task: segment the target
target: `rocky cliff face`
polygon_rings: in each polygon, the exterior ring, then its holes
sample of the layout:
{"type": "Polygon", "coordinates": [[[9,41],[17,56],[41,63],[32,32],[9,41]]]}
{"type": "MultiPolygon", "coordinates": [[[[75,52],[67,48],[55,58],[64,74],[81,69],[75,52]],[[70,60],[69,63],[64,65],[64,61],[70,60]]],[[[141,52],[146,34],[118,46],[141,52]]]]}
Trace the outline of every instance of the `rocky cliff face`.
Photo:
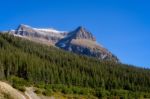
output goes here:
{"type": "Polygon", "coordinates": [[[88,32],[86,29],[81,26],[79,27],[75,30],[69,33],[70,36],[71,34],[72,39],[86,39],[90,40],[95,41],[95,37],[91,34],[93,33],[88,32]]]}
{"type": "Polygon", "coordinates": [[[84,28],[83,27],[79,27],[73,31],[69,33],[68,34],[67,36],[56,43],[56,47],[57,45],[58,47],[68,51],[71,51],[75,53],[84,55],[92,57],[95,57],[101,60],[105,60],[118,62],[119,61],[117,57],[115,56],[110,52],[106,49],[101,46],[101,45],[97,43],[95,38],[92,34],[92,33],[88,31],[84,28]]]}
{"type": "Polygon", "coordinates": [[[30,39],[39,40],[43,42],[47,42],[47,41],[52,43],[53,44],[54,44],[60,40],[60,39],[65,38],[63,37],[67,34],[66,33],[62,31],[58,31],[51,28],[45,29],[33,28],[27,25],[24,25],[23,24],[19,25],[19,26],[15,31],[14,33],[14,31],[10,31],[10,33],[17,35],[23,36],[26,37],[30,37],[30,39]]]}
{"type": "Polygon", "coordinates": [[[18,36],[29,38],[32,40],[40,42],[43,42],[47,44],[52,43],[50,44],[59,48],[79,54],[88,56],[93,57],[95,57],[101,60],[105,60],[118,62],[119,61],[117,57],[110,52],[105,48],[101,46],[101,45],[97,43],[95,38],[92,34],[92,33],[88,31],[84,28],[80,26],[81,27],[79,27],[73,31],[69,32],[64,32],[55,30],[50,28],[51,29],[45,29],[33,28],[29,26],[25,25],[21,25],[14,31],[10,31],[10,33],[15,35],[18,36]]]}

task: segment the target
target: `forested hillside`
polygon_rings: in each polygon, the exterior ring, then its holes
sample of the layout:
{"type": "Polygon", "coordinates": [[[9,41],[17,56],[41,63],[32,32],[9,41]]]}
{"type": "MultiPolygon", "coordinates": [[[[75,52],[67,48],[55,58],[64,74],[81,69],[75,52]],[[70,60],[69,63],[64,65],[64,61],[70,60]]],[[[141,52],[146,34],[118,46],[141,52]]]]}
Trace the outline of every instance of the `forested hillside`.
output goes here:
{"type": "Polygon", "coordinates": [[[18,37],[14,37],[13,35],[5,34],[0,34],[0,79],[3,80],[7,80],[11,77],[14,76],[25,79],[27,81],[33,84],[43,83],[46,84],[61,84],[67,86],[73,86],[84,87],[93,89],[98,97],[103,97],[101,90],[106,90],[107,92],[108,90],[107,95],[111,96],[111,94],[118,96],[116,95],[117,91],[115,91],[111,93],[112,90],[125,90],[122,92],[126,92],[126,90],[130,92],[140,92],[147,93],[142,96],[143,97],[148,97],[148,93],[150,92],[150,70],[127,65],[124,64],[105,61],[101,61],[94,58],[91,58],[84,56],[77,55],[70,52],[66,52],[57,48],[52,47],[32,42],[18,37]],[[95,92],[98,90],[100,89],[99,94],[95,92]]]}

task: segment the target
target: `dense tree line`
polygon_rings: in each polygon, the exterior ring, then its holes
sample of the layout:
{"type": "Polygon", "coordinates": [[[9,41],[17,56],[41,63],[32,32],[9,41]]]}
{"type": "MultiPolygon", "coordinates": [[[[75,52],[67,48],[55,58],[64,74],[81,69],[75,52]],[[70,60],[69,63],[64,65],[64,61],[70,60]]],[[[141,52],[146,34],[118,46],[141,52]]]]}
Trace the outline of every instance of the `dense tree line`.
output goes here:
{"type": "Polygon", "coordinates": [[[48,46],[29,41],[9,34],[0,34],[0,79],[7,79],[11,76],[15,76],[23,78],[28,81],[31,82],[36,83],[40,83],[42,82],[46,84],[62,84],[70,86],[71,85],[85,87],[95,88],[100,88],[108,90],[116,89],[120,89],[133,91],[137,91],[150,92],[150,70],[148,69],[139,68],[129,65],[107,61],[101,61],[94,58],[90,58],[85,56],[77,55],[70,52],[67,52],[51,46],[48,46]]]}

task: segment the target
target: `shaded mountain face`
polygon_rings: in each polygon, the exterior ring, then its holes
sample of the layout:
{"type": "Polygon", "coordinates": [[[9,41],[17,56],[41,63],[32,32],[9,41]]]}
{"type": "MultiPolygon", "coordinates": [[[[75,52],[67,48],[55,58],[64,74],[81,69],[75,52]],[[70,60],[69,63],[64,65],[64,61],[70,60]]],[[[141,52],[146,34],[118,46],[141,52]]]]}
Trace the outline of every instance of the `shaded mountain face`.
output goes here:
{"type": "Polygon", "coordinates": [[[106,49],[99,44],[97,43],[95,38],[92,34],[92,33],[88,31],[84,28],[80,26],[81,27],[79,27],[73,31],[69,32],[58,31],[50,28],[49,29],[45,29],[33,28],[29,26],[25,25],[20,25],[17,29],[9,32],[10,33],[16,35],[14,36],[19,36],[28,39],[38,42],[50,45],[52,45],[65,50],[68,51],[69,51],[82,55],[90,56],[91,57],[95,57],[101,60],[105,60],[119,62],[118,58],[106,49]]]}

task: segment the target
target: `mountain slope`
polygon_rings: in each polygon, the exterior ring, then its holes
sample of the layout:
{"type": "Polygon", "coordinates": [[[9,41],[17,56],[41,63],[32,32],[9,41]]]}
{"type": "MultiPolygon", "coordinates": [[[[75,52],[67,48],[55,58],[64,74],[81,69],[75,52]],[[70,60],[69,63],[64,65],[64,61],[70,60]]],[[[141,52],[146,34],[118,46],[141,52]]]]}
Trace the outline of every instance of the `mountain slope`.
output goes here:
{"type": "Polygon", "coordinates": [[[69,51],[82,55],[84,55],[97,58],[101,60],[103,60],[119,62],[119,59],[109,51],[105,48],[101,46],[101,45],[97,43],[95,38],[92,34],[92,33],[88,31],[84,28],[80,26],[78,28],[71,32],[67,32],[59,31],[52,29],[43,29],[33,28],[29,26],[21,24],[15,31],[9,31],[9,33],[16,35],[14,36],[19,36],[36,42],[48,45],[52,45],[65,50],[68,51],[69,51]]]}
{"type": "Polygon", "coordinates": [[[109,80],[111,80],[115,79],[120,86],[120,83],[123,87],[126,83],[125,79],[131,79],[130,83],[137,85],[144,86],[150,83],[150,80],[149,75],[150,71],[138,68],[130,67],[127,66],[129,65],[124,65],[119,63],[100,61],[96,59],[82,56],[79,56],[75,54],[66,52],[51,46],[50,47],[36,43],[25,40],[20,38],[5,34],[0,34],[0,54],[1,78],[6,77],[12,75],[17,75],[26,79],[30,80],[41,81],[41,80],[49,83],[58,83],[60,82],[64,84],[73,84],[75,85],[95,87],[101,86],[100,84],[103,78],[104,81],[105,79],[106,86],[109,85],[109,80]],[[141,82],[144,78],[147,82],[148,83],[141,82]],[[15,69],[12,72],[11,69],[15,69]],[[77,78],[80,77],[81,79],[77,78]],[[94,79],[93,77],[94,74],[94,79]]]}
{"type": "MultiPolygon", "coordinates": [[[[8,79],[12,76],[16,76],[24,79],[31,84],[40,84],[38,83],[47,84],[55,84],[68,86],[77,86],[81,87],[92,88],[92,92],[91,93],[96,96],[101,97],[101,90],[105,91],[104,92],[108,91],[108,96],[117,93],[119,93],[115,90],[126,90],[131,94],[136,93],[134,92],[139,92],[138,96],[139,95],[143,94],[141,95],[147,97],[149,96],[146,94],[150,92],[150,70],[148,69],[139,68],[128,65],[123,64],[110,61],[101,61],[97,59],[79,55],[61,50],[52,46],[48,46],[33,42],[11,35],[5,34],[0,34],[0,79],[8,79]]],[[[65,92],[69,90],[67,89],[62,92],[65,92]]],[[[74,89],[70,89],[75,93],[74,89]]],[[[122,93],[126,93],[126,91],[124,92],[122,93]]],[[[65,87],[60,87],[63,88],[65,87]]]]}
{"type": "Polygon", "coordinates": [[[48,43],[47,42],[51,45],[54,45],[57,41],[64,37],[65,33],[62,31],[58,31],[51,28],[43,29],[37,28],[33,28],[27,25],[22,24],[20,25],[19,25],[17,29],[15,31],[13,30],[14,31],[9,31],[9,33],[14,34],[17,36],[19,36],[29,38],[32,40],[33,39],[35,41],[48,43]]]}
{"type": "Polygon", "coordinates": [[[88,56],[95,57],[101,60],[106,60],[118,62],[119,61],[117,57],[115,56],[110,52],[106,49],[104,48],[96,42],[96,40],[94,36],[84,28],[82,27],[78,27],[77,29],[67,34],[69,35],[59,41],[56,45],[57,46],[63,49],[74,52],[78,54],[80,54],[88,56]]]}

